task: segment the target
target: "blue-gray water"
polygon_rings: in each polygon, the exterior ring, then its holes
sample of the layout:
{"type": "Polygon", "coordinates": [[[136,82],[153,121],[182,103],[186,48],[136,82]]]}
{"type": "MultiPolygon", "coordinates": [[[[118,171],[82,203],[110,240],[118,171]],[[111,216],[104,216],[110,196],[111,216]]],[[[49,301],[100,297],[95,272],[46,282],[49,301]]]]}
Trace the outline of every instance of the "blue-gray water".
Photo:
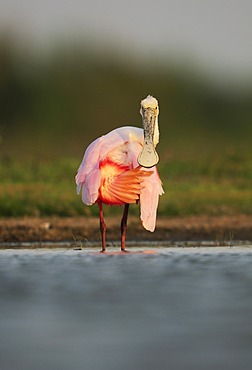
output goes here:
{"type": "Polygon", "coordinates": [[[232,370],[252,368],[252,248],[179,248],[157,249],[155,254],[102,255],[70,250],[25,250],[21,251],[7,250],[0,252],[0,370],[7,370],[128,370],[179,369],[194,370],[227,369],[232,370]]]}

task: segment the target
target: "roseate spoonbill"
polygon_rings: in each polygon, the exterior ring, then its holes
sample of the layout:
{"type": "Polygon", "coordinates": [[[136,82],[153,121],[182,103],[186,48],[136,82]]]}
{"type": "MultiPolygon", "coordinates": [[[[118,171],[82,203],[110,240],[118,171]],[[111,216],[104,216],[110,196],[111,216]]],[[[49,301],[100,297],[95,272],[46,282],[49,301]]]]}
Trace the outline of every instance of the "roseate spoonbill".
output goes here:
{"type": "Polygon", "coordinates": [[[159,140],[158,117],[159,112],[158,101],[150,95],[141,102],[140,112],[142,116],[143,125],[143,129],[129,126],[118,128],[99,138],[90,144],[86,150],[76,176],[77,191],[78,195],[82,190],[82,201],[87,205],[98,204],[100,215],[100,225],[102,244],[102,252],[106,252],[106,226],[103,214],[102,204],[115,205],[124,205],[124,210],[121,222],[121,250],[125,252],[125,242],[129,204],[135,204],[140,202],[140,218],[143,226],[146,230],[154,231],[156,223],[156,215],[159,199],[159,195],[163,194],[162,184],[155,165],[156,165],[159,159],[155,148],[159,140]]]}

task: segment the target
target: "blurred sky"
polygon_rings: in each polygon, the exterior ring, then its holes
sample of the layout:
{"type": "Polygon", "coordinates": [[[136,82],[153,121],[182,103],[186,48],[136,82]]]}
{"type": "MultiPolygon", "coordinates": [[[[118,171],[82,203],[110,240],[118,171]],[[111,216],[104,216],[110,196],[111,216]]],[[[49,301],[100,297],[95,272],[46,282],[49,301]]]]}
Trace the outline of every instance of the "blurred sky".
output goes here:
{"type": "Polygon", "coordinates": [[[123,53],[131,50],[137,55],[149,55],[153,58],[157,55],[174,57],[187,55],[202,65],[213,71],[228,71],[230,75],[252,72],[252,0],[106,0],[0,0],[0,30],[15,30],[21,39],[25,39],[28,43],[43,46],[58,39],[65,40],[74,38],[109,42],[123,53]]]}

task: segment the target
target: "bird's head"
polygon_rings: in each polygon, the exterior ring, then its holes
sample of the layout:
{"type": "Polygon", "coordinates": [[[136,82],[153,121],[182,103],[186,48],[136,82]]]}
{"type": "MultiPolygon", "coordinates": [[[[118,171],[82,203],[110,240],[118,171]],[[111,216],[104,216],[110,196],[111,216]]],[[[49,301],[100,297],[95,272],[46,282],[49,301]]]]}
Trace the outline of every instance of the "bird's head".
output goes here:
{"type": "Polygon", "coordinates": [[[140,113],[142,117],[143,126],[144,134],[144,143],[143,148],[138,158],[138,162],[141,166],[146,167],[152,167],[158,163],[159,158],[155,148],[159,141],[159,135],[158,120],[159,108],[157,99],[150,95],[148,95],[145,99],[141,101],[140,113]]]}

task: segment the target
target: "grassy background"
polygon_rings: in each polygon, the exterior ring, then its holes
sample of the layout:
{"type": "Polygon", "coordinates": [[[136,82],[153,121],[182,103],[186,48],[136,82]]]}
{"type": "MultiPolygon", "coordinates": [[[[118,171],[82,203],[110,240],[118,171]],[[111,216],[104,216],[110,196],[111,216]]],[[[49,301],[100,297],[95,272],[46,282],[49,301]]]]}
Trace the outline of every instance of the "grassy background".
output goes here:
{"type": "MultiPolygon", "coordinates": [[[[220,157],[208,158],[201,155],[200,159],[194,158],[168,159],[160,163],[159,169],[166,193],[161,198],[159,210],[159,214],[163,215],[176,216],[202,214],[216,215],[225,214],[236,214],[241,213],[252,214],[251,208],[252,194],[251,188],[252,172],[252,160],[248,158],[248,152],[242,155],[236,156],[229,154],[220,157]]],[[[76,158],[67,158],[37,161],[29,160],[22,161],[15,159],[11,160],[6,158],[1,161],[0,173],[2,180],[0,186],[0,212],[1,216],[21,216],[25,215],[46,216],[55,215],[64,216],[97,214],[97,207],[84,207],[80,199],[75,192],[74,175],[79,163],[76,158]]],[[[131,213],[138,213],[137,207],[132,207],[131,213]]],[[[106,212],[111,212],[109,206],[106,212]]]]}
{"type": "MultiPolygon", "coordinates": [[[[74,177],[87,145],[97,137],[119,126],[128,125],[142,126],[138,103],[148,94],[152,94],[158,98],[160,105],[160,142],[158,149],[161,159],[158,167],[166,193],[160,200],[159,214],[166,216],[205,214],[214,215],[225,214],[252,213],[252,151],[251,147],[252,127],[252,87],[243,90],[237,86],[213,82],[207,75],[197,72],[187,64],[179,65],[152,60],[142,68],[141,63],[129,59],[125,60],[111,51],[102,54],[80,46],[60,48],[38,57],[30,50],[20,52],[10,40],[2,39],[0,46],[0,217],[32,215],[41,216],[57,215],[62,216],[97,214],[97,207],[85,207],[75,192],[74,177]]],[[[137,207],[131,207],[134,214],[138,212],[137,207]]]]}

